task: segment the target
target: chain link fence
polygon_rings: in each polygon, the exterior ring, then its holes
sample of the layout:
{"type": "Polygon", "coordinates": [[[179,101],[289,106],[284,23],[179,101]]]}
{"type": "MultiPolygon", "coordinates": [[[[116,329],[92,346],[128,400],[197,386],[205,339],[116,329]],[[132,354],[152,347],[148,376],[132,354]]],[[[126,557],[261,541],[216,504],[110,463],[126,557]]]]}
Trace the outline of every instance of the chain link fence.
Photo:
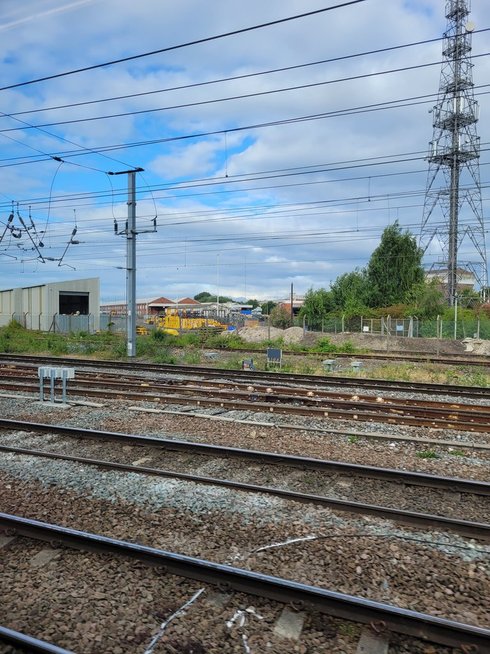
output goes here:
{"type": "Polygon", "coordinates": [[[304,319],[295,320],[295,325],[303,327],[305,331],[323,332],[327,334],[348,333],[360,333],[387,336],[414,338],[466,339],[464,338],[490,339],[490,320],[481,320],[477,317],[470,318],[466,317],[454,320],[444,319],[440,316],[433,320],[420,320],[415,317],[397,319],[389,317],[373,318],[356,317],[352,318],[328,317],[314,321],[304,319]]]}
{"type": "MultiPolygon", "coordinates": [[[[415,317],[396,319],[389,316],[378,318],[350,317],[327,317],[313,321],[303,318],[295,317],[293,325],[302,327],[305,332],[322,332],[326,334],[359,333],[386,336],[413,338],[423,337],[428,338],[453,339],[475,338],[490,339],[490,319],[481,320],[477,317],[464,317],[455,321],[439,317],[435,320],[420,320],[415,317]]],[[[49,317],[39,314],[26,313],[22,314],[0,314],[0,327],[8,325],[13,320],[30,330],[64,334],[85,332],[90,334],[100,331],[111,331],[117,333],[126,333],[127,319],[125,315],[100,314],[74,315],[57,314],[49,317]]],[[[219,315],[219,321],[231,327],[240,328],[251,320],[245,316],[241,315],[225,316],[219,315]]],[[[145,318],[139,318],[137,323],[146,324],[145,318]]]]}

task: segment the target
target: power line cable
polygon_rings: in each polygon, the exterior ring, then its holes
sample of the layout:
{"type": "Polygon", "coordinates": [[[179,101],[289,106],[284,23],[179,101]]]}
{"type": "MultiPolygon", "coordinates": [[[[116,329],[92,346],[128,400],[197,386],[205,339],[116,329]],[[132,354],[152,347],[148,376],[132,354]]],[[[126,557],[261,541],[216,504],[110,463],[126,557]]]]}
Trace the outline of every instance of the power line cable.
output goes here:
{"type": "MultiPolygon", "coordinates": [[[[423,45],[441,41],[443,37],[429,39],[351,54],[300,64],[239,75],[231,76],[187,84],[141,92],[91,100],[20,111],[9,114],[11,117],[29,114],[40,113],[70,108],[74,108],[96,104],[135,98],[181,90],[185,90],[232,81],[234,81],[283,72],[288,72],[309,67],[327,64],[355,58],[394,51],[401,49],[423,45]]],[[[489,28],[479,30],[475,30],[473,34],[489,31],[489,28]]]]}
{"type": "Polygon", "coordinates": [[[51,80],[118,64],[137,60],[158,54],[165,53],[188,47],[206,43],[241,34],[312,16],[353,5],[365,2],[367,0],[351,0],[343,3],[320,9],[291,16],[284,18],[266,22],[260,24],[190,41],[180,44],[142,53],[97,64],[38,78],[2,87],[0,87],[0,91],[21,87],[45,81],[51,80]]]}
{"type": "MultiPolygon", "coordinates": [[[[317,120],[354,115],[389,109],[394,109],[426,104],[434,101],[435,94],[422,95],[411,98],[394,100],[327,112],[264,122],[229,128],[176,136],[119,144],[95,147],[92,151],[98,153],[153,145],[165,143],[178,142],[223,134],[224,132],[231,133],[237,133],[249,130],[286,125],[290,125],[317,120]],[[429,98],[431,99],[417,101],[419,98],[429,98]]],[[[2,164],[0,168],[22,165],[33,163],[39,163],[49,159],[32,159],[9,164],[2,164]]],[[[80,156],[87,153],[77,151],[67,151],[58,154],[64,158],[68,158],[80,156]]],[[[489,95],[490,91],[476,93],[475,96],[489,95]]],[[[480,88],[488,87],[489,85],[484,85],[480,88]]]]}
{"type": "MultiPolygon", "coordinates": [[[[28,129],[39,129],[49,127],[83,123],[126,117],[130,117],[180,109],[192,108],[225,102],[260,97],[286,92],[309,89],[332,84],[363,79],[396,73],[417,70],[424,68],[441,65],[441,61],[427,63],[362,74],[329,80],[262,91],[225,97],[179,104],[162,107],[129,111],[100,116],[96,116],[31,125],[22,121],[25,127],[8,128],[0,129],[0,133],[6,133],[28,129]]],[[[477,56],[482,57],[490,54],[487,52],[477,56]]],[[[12,114],[1,114],[6,117],[12,117],[12,114]]]]}

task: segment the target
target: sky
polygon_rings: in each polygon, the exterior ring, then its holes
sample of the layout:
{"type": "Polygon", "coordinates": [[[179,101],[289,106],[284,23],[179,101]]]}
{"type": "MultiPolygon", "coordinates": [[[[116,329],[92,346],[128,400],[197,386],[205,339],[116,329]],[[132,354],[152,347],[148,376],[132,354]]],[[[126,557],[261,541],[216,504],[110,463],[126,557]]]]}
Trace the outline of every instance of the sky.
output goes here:
{"type": "MultiPolygon", "coordinates": [[[[239,298],[278,299],[288,297],[292,283],[295,294],[329,286],[339,275],[365,266],[386,227],[396,221],[418,237],[422,219],[428,164],[426,158],[433,133],[431,110],[437,99],[441,70],[441,37],[447,25],[444,0],[365,0],[347,5],[348,0],[215,0],[205,3],[199,0],[2,0],[0,7],[1,78],[0,143],[0,289],[99,276],[103,302],[126,299],[126,237],[128,170],[143,169],[135,175],[137,191],[137,297],[142,299],[191,297],[202,291],[239,298]]],[[[489,186],[490,100],[486,86],[490,77],[490,30],[490,5],[487,0],[471,0],[474,93],[481,109],[477,129],[481,142],[480,166],[484,228],[488,233],[489,186]]],[[[423,261],[429,266],[440,258],[440,245],[434,239],[423,261]]],[[[475,259],[472,243],[468,238],[461,245],[460,259],[475,259]]],[[[470,225],[474,217],[460,217],[470,225]]]]}

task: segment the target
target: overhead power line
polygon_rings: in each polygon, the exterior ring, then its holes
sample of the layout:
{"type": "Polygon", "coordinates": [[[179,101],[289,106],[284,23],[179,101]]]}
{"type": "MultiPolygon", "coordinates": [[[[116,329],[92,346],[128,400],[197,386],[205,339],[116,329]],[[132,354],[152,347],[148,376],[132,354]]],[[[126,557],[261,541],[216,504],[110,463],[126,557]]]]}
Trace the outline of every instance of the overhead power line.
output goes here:
{"type": "Polygon", "coordinates": [[[0,91],[21,87],[41,82],[102,68],[126,62],[133,61],[163,53],[169,52],[188,47],[206,43],[253,31],[320,14],[353,5],[365,2],[367,0],[350,0],[346,2],[328,7],[283,18],[211,36],[198,39],[175,45],[122,58],[116,59],[101,63],[34,79],[2,87],[0,87],[0,91]]]}
{"type": "MultiPolygon", "coordinates": [[[[257,77],[282,72],[288,72],[314,66],[330,63],[336,63],[341,61],[394,51],[441,41],[442,37],[434,38],[356,53],[300,64],[250,73],[209,80],[159,89],[104,98],[45,107],[14,112],[9,114],[11,117],[78,107],[146,96],[212,85],[227,82],[257,77]]],[[[473,34],[485,32],[490,30],[490,28],[486,28],[479,30],[475,30],[473,34]]]]}
{"type": "MultiPolygon", "coordinates": [[[[291,91],[309,89],[343,82],[363,79],[401,72],[411,71],[434,66],[440,66],[442,61],[427,63],[368,73],[298,85],[225,97],[179,104],[161,107],[123,112],[112,114],[44,123],[34,125],[21,121],[23,126],[19,127],[0,129],[0,133],[7,133],[16,131],[82,123],[125,117],[129,117],[179,109],[184,109],[237,100],[253,98],[291,91]]],[[[11,114],[3,114],[3,116],[18,120],[11,114]]],[[[488,56],[490,52],[487,52],[476,56],[481,57],[488,56]]]]}
{"type": "MultiPolygon", "coordinates": [[[[254,129],[261,129],[276,126],[297,124],[311,121],[390,109],[432,103],[435,97],[434,93],[410,98],[401,99],[321,113],[263,122],[230,128],[161,138],[120,144],[114,144],[92,148],[90,152],[97,153],[110,152],[118,150],[189,140],[219,135],[226,133],[237,133],[254,129]]],[[[15,163],[0,165],[0,168],[47,161],[57,156],[65,159],[84,155],[88,152],[77,150],[47,154],[45,159],[23,157],[20,161],[16,159],[4,159],[3,161],[15,160],[15,163]]],[[[490,84],[482,85],[476,88],[487,88],[490,84]]],[[[474,95],[485,95],[490,92],[482,92],[474,95]]]]}

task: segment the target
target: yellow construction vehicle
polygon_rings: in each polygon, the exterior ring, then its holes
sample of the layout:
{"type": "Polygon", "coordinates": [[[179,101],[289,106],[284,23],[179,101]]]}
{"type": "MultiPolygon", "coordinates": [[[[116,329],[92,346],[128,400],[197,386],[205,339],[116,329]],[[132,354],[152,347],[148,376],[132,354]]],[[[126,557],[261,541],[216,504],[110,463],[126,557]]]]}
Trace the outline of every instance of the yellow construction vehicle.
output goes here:
{"type": "Polygon", "coordinates": [[[203,330],[209,330],[222,331],[227,329],[226,325],[212,318],[205,317],[182,310],[178,310],[173,308],[167,308],[164,315],[155,316],[147,320],[147,324],[153,324],[156,329],[169,334],[178,335],[184,332],[203,330]]]}

